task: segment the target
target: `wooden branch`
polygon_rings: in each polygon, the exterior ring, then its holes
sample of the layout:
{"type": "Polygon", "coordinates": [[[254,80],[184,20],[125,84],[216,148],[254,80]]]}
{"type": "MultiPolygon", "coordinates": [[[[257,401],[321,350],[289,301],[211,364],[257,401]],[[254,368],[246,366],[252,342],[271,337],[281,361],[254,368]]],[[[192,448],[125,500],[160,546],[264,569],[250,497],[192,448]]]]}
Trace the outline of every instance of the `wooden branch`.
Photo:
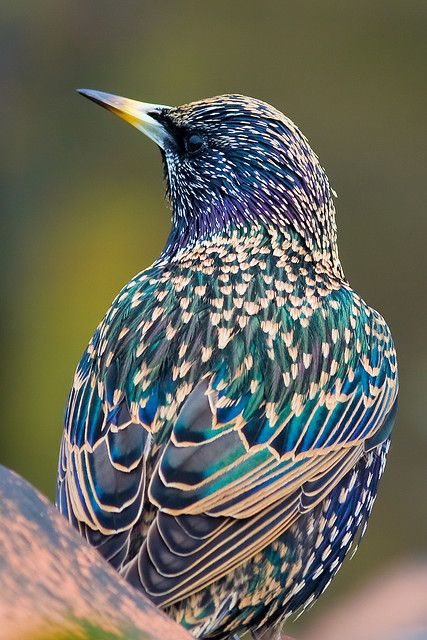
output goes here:
{"type": "Polygon", "coordinates": [[[148,640],[191,640],[190,635],[180,626],[169,619],[122,579],[96,551],[89,546],[46,499],[21,477],[0,465],[0,637],[4,640],[15,640],[89,638],[148,640]]]}

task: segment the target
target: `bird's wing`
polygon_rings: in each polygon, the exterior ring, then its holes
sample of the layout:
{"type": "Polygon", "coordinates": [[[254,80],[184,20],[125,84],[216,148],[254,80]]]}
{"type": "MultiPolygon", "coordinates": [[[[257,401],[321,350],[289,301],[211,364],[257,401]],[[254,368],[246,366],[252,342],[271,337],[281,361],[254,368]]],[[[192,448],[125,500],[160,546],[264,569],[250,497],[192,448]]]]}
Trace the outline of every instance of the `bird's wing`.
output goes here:
{"type": "Polygon", "coordinates": [[[242,386],[227,378],[224,368],[200,381],[185,401],[149,486],[149,498],[160,509],[138,558],[128,569],[128,577],[135,584],[141,584],[151,598],[162,604],[170,604],[216,580],[274,540],[303,514],[309,511],[326,498],[363,454],[388,439],[395,417],[397,390],[395,356],[389,332],[381,317],[374,312],[364,329],[367,337],[355,357],[346,357],[347,341],[334,352],[336,357],[341,348],[342,362],[325,358],[326,374],[303,398],[297,382],[289,384],[287,401],[279,407],[266,404],[262,387],[262,370],[267,364],[250,362],[259,384],[242,386]]]}
{"type": "Polygon", "coordinates": [[[139,422],[132,418],[124,394],[117,391],[118,362],[111,362],[107,370],[107,375],[100,379],[95,354],[99,350],[102,339],[99,327],[77,369],[68,401],[65,419],[65,428],[61,446],[58,470],[56,503],[59,509],[102,554],[118,568],[126,555],[129,542],[129,531],[141,516],[144,501],[146,452],[150,445],[150,434],[139,422]]]}

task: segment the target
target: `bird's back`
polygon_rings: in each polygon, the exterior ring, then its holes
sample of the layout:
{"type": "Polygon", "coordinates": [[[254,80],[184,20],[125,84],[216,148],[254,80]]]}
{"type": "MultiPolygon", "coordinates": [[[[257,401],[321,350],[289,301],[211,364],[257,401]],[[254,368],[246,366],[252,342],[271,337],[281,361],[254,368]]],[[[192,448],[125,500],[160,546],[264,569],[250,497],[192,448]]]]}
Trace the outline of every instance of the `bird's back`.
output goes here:
{"type": "Polygon", "coordinates": [[[162,259],[133,279],[120,293],[98,328],[78,368],[69,400],[60,458],[57,501],[61,510],[129,580],[200,637],[225,638],[233,631],[272,623],[318,596],[337,569],[368,516],[385,459],[397,396],[396,360],[390,334],[384,320],[353,292],[340,271],[306,248],[298,234],[258,225],[212,239],[162,259]]]}

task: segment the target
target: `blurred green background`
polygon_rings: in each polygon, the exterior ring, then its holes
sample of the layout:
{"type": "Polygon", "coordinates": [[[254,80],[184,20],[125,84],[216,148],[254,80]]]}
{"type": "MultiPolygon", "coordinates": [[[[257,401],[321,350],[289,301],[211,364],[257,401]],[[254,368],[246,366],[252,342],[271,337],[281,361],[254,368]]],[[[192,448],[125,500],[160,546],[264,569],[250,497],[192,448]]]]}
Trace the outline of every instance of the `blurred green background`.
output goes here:
{"type": "Polygon", "coordinates": [[[426,324],[426,200],[426,119],[427,3],[422,0],[260,2],[256,1],[179,2],[19,0],[2,4],[0,31],[2,162],[2,293],[3,391],[0,461],[18,471],[53,498],[57,456],[65,401],[76,364],[93,331],[118,289],[158,255],[169,229],[169,212],[164,197],[159,153],[151,142],[127,125],[77,95],[73,89],[80,86],[100,89],[151,102],[174,104],[226,92],[240,92],[261,98],[280,108],[302,128],[319,155],[339,196],[337,203],[341,259],[353,287],[385,316],[393,331],[399,355],[401,386],[400,411],[390,459],[367,535],[355,561],[346,565],[317,609],[400,558],[426,552],[427,535],[427,435],[425,411],[427,373],[426,324]]]}

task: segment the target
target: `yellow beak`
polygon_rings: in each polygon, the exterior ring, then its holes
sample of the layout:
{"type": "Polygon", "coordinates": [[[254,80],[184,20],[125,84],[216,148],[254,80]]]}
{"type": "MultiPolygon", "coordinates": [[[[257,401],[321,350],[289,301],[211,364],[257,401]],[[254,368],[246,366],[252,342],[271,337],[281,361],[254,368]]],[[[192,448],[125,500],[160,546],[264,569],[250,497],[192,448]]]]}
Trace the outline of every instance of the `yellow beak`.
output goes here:
{"type": "Polygon", "coordinates": [[[79,93],[112,112],[144,133],[158,144],[163,149],[166,141],[171,137],[166,128],[156,119],[156,115],[170,108],[169,106],[141,102],[107,93],[94,90],[84,89],[77,89],[79,93]]]}

